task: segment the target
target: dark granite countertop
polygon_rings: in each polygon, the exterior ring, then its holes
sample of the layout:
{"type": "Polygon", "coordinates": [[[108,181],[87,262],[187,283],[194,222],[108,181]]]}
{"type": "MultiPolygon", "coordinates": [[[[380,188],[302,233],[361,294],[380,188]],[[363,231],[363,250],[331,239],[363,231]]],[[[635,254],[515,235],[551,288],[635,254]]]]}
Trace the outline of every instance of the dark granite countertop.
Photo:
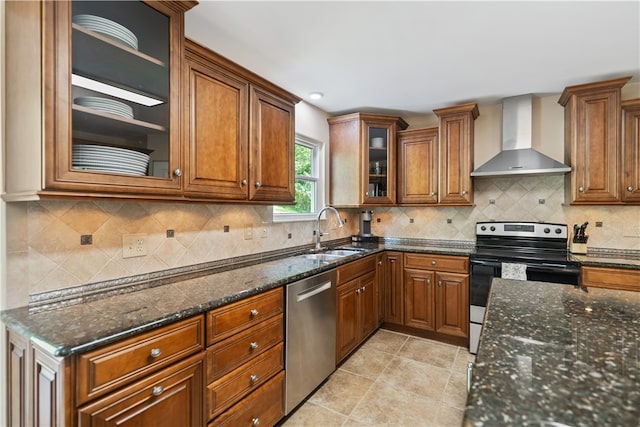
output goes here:
{"type": "Polygon", "coordinates": [[[468,255],[473,248],[442,245],[389,245],[359,245],[357,254],[327,263],[298,256],[292,256],[235,269],[214,273],[127,293],[112,296],[53,310],[34,313],[27,306],[2,312],[1,320],[25,336],[35,338],[51,348],[54,355],[63,357],[87,351],[157,327],[171,323],[183,318],[199,314],[215,308],[322,272],[343,264],[386,249],[403,250],[408,252],[468,255]]]}
{"type": "Polygon", "coordinates": [[[582,255],[571,254],[571,258],[579,263],[583,266],[588,266],[631,269],[640,270],[640,257],[623,256],[622,254],[614,253],[609,254],[596,253],[592,254],[582,255]]]}
{"type": "Polygon", "coordinates": [[[640,293],[592,288],[587,292],[573,286],[538,282],[526,282],[504,279],[493,279],[485,322],[473,375],[473,384],[468,396],[463,426],[639,426],[640,420],[640,293]]]}

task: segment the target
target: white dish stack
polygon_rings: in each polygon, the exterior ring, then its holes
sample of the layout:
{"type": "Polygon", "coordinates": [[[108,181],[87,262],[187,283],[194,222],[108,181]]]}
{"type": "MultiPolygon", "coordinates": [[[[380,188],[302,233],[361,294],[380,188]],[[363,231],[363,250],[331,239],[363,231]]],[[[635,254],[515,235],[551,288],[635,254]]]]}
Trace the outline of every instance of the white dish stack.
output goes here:
{"type": "Polygon", "coordinates": [[[75,104],[116,115],[132,119],[134,118],[133,110],[131,106],[121,102],[107,98],[90,96],[81,96],[74,99],[75,104]]]}
{"type": "Polygon", "coordinates": [[[138,50],[138,40],[134,33],[122,25],[108,19],[97,16],[84,14],[74,15],[71,21],[89,30],[99,33],[116,41],[125,44],[133,49],[138,50]]]}
{"type": "Polygon", "coordinates": [[[96,145],[92,145],[74,144],[72,151],[72,169],[105,172],[109,172],[142,176],[147,175],[150,156],[147,154],[125,148],[96,145]]]}

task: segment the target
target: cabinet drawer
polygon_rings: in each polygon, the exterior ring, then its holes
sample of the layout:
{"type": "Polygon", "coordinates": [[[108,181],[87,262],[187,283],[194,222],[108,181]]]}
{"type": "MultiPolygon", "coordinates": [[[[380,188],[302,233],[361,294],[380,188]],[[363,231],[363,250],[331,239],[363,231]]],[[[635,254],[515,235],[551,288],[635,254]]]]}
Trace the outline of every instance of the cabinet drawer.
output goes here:
{"type": "Polygon", "coordinates": [[[469,257],[457,256],[423,254],[405,253],[404,258],[404,266],[407,268],[413,268],[427,270],[452,272],[461,273],[469,273],[469,257]]]}
{"type": "Polygon", "coordinates": [[[77,362],[77,400],[80,404],[150,373],[158,369],[204,349],[204,322],[202,316],[196,316],[131,338],[103,348],[78,356],[77,362]]]}
{"type": "Polygon", "coordinates": [[[202,386],[203,358],[200,354],[162,370],[85,406],[78,409],[78,427],[117,425],[135,425],[146,426],[150,425],[179,426],[196,426],[203,425],[203,409],[202,386]]]}
{"type": "Polygon", "coordinates": [[[285,373],[283,371],[246,398],[231,408],[216,419],[209,423],[208,427],[221,426],[253,426],[258,425],[267,427],[275,425],[284,415],[284,383],[285,373]]]}
{"type": "Polygon", "coordinates": [[[376,256],[370,256],[338,267],[337,272],[337,283],[342,284],[350,281],[360,276],[376,269],[376,256]]]}
{"type": "Polygon", "coordinates": [[[236,368],[272,347],[283,341],[283,315],[280,315],[253,328],[244,331],[232,338],[219,343],[207,349],[207,382],[209,383],[236,368]]]}
{"type": "Polygon", "coordinates": [[[281,343],[233,371],[207,386],[207,409],[210,420],[254,390],[262,385],[271,377],[284,369],[284,359],[283,344],[281,343]]]}
{"type": "Polygon", "coordinates": [[[209,312],[207,316],[207,344],[211,345],[235,334],[253,325],[255,325],[273,316],[283,313],[283,291],[281,287],[209,312]]]}
{"type": "Polygon", "coordinates": [[[581,268],[581,282],[583,286],[590,287],[595,287],[615,289],[621,290],[640,291],[640,270],[610,268],[602,267],[590,267],[586,266],[581,268]]]}

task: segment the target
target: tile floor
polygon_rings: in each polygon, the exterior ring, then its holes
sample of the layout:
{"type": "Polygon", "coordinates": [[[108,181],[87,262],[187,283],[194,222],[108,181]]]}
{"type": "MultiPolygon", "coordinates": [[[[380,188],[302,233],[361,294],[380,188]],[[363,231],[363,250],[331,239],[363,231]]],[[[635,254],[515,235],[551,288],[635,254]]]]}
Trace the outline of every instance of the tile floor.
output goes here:
{"type": "Polygon", "coordinates": [[[315,427],[352,426],[461,426],[466,398],[466,363],[475,359],[466,348],[459,347],[381,329],[372,336],[336,370],[328,380],[301,406],[284,421],[281,427],[311,426],[315,427]]]}

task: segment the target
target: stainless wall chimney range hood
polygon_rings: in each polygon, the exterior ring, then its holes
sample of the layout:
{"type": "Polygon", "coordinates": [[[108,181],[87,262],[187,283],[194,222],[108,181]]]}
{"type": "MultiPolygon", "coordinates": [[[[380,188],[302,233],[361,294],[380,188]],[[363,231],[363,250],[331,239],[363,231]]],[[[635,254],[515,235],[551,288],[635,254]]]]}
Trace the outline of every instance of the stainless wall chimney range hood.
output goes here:
{"type": "Polygon", "coordinates": [[[570,167],[547,156],[537,151],[532,148],[532,94],[503,98],[502,131],[502,151],[470,174],[474,177],[543,174],[563,174],[571,171],[570,167]]]}

